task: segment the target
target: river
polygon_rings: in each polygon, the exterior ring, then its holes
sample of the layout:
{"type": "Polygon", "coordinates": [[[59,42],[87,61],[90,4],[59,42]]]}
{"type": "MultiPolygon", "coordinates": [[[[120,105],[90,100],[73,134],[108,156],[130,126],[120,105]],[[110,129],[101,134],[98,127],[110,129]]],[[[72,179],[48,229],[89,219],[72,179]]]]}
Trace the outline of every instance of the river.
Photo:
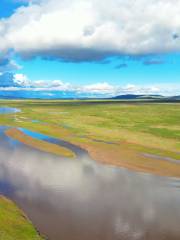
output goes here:
{"type": "Polygon", "coordinates": [[[87,152],[71,144],[23,129],[26,134],[48,141],[68,147],[76,153],[77,157],[76,159],[61,158],[52,154],[48,154],[34,149],[18,142],[7,137],[4,132],[8,128],[2,126],[0,129],[0,192],[14,201],[21,207],[41,233],[46,235],[51,240],[161,240],[180,240],[180,183],[179,179],[155,176],[153,175],[133,172],[125,169],[101,164],[91,159],[87,152]]]}

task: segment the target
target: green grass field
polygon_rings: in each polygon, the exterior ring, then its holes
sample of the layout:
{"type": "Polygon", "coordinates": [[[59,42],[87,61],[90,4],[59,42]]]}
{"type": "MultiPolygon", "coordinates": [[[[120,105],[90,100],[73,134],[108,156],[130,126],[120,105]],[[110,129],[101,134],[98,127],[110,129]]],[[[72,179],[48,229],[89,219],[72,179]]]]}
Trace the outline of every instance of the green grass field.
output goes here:
{"type": "Polygon", "coordinates": [[[37,233],[33,226],[21,211],[17,208],[15,204],[5,198],[1,196],[0,197],[0,240],[40,240],[44,239],[40,237],[37,233]]]}
{"type": "Polygon", "coordinates": [[[13,106],[21,109],[23,111],[15,115],[7,115],[1,116],[0,123],[2,125],[6,125],[24,127],[46,133],[53,136],[64,136],[73,134],[77,138],[83,136],[87,138],[95,138],[95,139],[115,142],[126,141],[130,143],[134,143],[140,147],[145,147],[151,151],[162,152],[171,156],[179,158],[180,140],[180,104],[121,104],[114,103],[108,104],[93,104],[89,102],[82,103],[78,101],[73,102],[69,101],[1,101],[0,105],[13,106]],[[55,126],[60,131],[52,131],[55,126]]]}

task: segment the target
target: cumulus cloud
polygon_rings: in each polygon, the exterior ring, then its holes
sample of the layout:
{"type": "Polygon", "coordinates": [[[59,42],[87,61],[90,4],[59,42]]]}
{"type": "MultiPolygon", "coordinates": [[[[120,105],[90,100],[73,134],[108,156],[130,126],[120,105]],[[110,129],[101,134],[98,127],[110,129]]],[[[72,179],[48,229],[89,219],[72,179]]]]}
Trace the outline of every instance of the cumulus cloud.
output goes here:
{"type": "Polygon", "coordinates": [[[53,94],[58,92],[64,94],[73,93],[71,94],[75,96],[98,97],[109,97],[126,94],[144,94],[148,95],[152,94],[173,95],[180,95],[180,84],[174,84],[144,85],[145,86],[140,85],[128,84],[124,86],[120,85],[113,85],[107,82],[101,82],[93,84],[81,85],[82,86],[75,85],[59,80],[41,80],[33,81],[29,80],[27,76],[23,74],[13,74],[8,72],[0,75],[0,91],[19,91],[23,90],[28,91],[39,91],[43,93],[44,91],[47,96],[47,93],[53,96],[53,94]]]}
{"type": "Polygon", "coordinates": [[[16,74],[14,75],[13,73],[9,72],[5,72],[0,75],[0,88],[10,88],[17,87],[22,88],[28,86],[29,86],[30,82],[26,76],[22,74],[16,74]]]}
{"type": "Polygon", "coordinates": [[[80,92],[93,93],[109,94],[113,93],[115,90],[114,86],[111,85],[105,82],[101,83],[99,83],[83,86],[79,87],[78,91],[80,92]]]}
{"type": "Polygon", "coordinates": [[[160,88],[156,86],[140,86],[132,84],[128,84],[124,87],[119,89],[122,93],[124,92],[126,94],[135,94],[133,93],[140,94],[159,94],[161,92],[161,88],[160,88]]]}
{"type": "Polygon", "coordinates": [[[24,89],[31,90],[47,90],[54,91],[52,90],[65,91],[69,91],[73,89],[73,88],[70,83],[65,83],[60,80],[41,80],[33,81],[29,80],[27,76],[26,75],[21,73],[15,74],[14,74],[10,72],[7,72],[0,75],[0,89],[6,91],[14,88],[14,90],[24,89]]]}
{"type": "Polygon", "coordinates": [[[109,56],[134,55],[140,55],[156,53],[164,53],[178,51],[180,50],[180,42],[179,38],[180,30],[180,16],[179,12],[180,6],[180,0],[121,0],[106,0],[102,1],[96,0],[43,0],[39,1],[33,1],[26,7],[20,7],[9,19],[0,19],[0,51],[6,51],[9,49],[13,49],[25,58],[40,56],[44,58],[54,58],[61,59],[65,61],[96,61],[101,60],[109,56]]]}
{"type": "Polygon", "coordinates": [[[33,88],[42,90],[46,89],[53,90],[66,91],[71,90],[71,85],[69,83],[65,83],[60,80],[48,80],[50,81],[46,80],[47,81],[43,80],[36,80],[38,81],[34,81],[29,84],[29,86],[33,88]]]}
{"type": "Polygon", "coordinates": [[[15,74],[14,76],[13,74],[13,79],[14,83],[21,87],[25,87],[30,85],[30,81],[29,81],[27,76],[23,74],[15,74]]]}

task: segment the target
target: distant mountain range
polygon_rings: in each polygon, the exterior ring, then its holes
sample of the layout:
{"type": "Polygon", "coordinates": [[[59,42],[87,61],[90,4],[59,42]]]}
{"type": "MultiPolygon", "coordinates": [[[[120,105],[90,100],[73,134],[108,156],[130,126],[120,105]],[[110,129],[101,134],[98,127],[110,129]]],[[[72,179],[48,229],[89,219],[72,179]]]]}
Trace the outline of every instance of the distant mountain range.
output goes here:
{"type": "Polygon", "coordinates": [[[127,94],[125,95],[119,95],[112,98],[112,99],[127,100],[166,100],[173,101],[180,100],[180,96],[170,96],[166,97],[168,96],[156,95],[141,95],[131,94],[127,94]]]}
{"type": "Polygon", "coordinates": [[[161,99],[165,97],[161,95],[142,95],[130,94],[127,94],[123,95],[119,95],[112,98],[113,99],[161,99]]]}
{"type": "Polygon", "coordinates": [[[104,95],[98,94],[100,95],[95,94],[85,93],[81,93],[74,91],[51,91],[43,90],[45,91],[35,90],[16,90],[18,91],[11,90],[3,91],[5,90],[0,90],[0,99],[50,99],[97,99],[101,98],[102,99],[123,100],[130,100],[134,101],[147,100],[152,101],[150,100],[165,101],[180,101],[180,96],[175,96],[167,97],[160,95],[142,95],[130,94],[120,95],[110,98],[105,98],[104,95]]]}

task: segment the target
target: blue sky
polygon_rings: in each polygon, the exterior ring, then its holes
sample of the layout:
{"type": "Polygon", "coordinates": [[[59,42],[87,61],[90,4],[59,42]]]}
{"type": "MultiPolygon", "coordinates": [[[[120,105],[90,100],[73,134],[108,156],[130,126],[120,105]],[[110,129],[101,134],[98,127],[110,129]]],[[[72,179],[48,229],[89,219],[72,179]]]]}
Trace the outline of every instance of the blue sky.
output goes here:
{"type": "Polygon", "coordinates": [[[53,79],[55,80],[60,79],[75,84],[89,84],[99,82],[109,82],[113,84],[141,84],[174,83],[179,83],[180,79],[180,55],[176,54],[170,54],[168,55],[164,55],[160,58],[164,61],[163,63],[146,65],[143,61],[139,60],[134,61],[132,60],[127,60],[127,61],[115,58],[111,59],[111,62],[105,64],[97,62],[98,63],[70,63],[58,61],[53,61],[43,60],[39,58],[27,61],[24,61],[18,58],[17,57],[17,62],[24,68],[17,71],[17,72],[26,74],[32,80],[49,80],[53,79]],[[117,67],[118,65],[125,64],[126,62],[127,66],[117,67]]]}
{"type": "Polygon", "coordinates": [[[0,57],[0,89],[3,81],[3,74],[10,72],[14,77],[8,81],[7,87],[42,87],[51,86],[50,82],[59,81],[58,90],[64,89],[64,83],[67,90],[77,89],[77,87],[83,86],[90,91],[98,91],[106,94],[133,93],[165,94],[167,95],[176,94],[180,94],[180,43],[179,39],[180,25],[179,17],[175,7],[168,0],[163,1],[159,0],[156,3],[151,0],[143,17],[133,12],[133,8],[140,10],[146,7],[144,0],[138,0],[137,5],[131,6],[133,1],[127,0],[127,5],[123,5],[121,0],[113,0],[111,5],[106,8],[102,7],[101,4],[97,5],[95,0],[85,0],[83,3],[81,0],[61,1],[61,5],[57,0],[26,1],[16,0],[1,0],[0,13],[0,20],[3,30],[0,29],[0,37],[3,42],[0,57]],[[151,8],[157,8],[164,6],[164,14],[168,9],[167,16],[163,15],[159,21],[159,17],[153,16],[153,20],[146,17],[151,15],[151,8]],[[171,23],[168,19],[172,13],[177,20],[171,23]],[[114,7],[119,3],[119,12],[114,11],[114,7]],[[137,30],[131,31],[128,29],[136,29],[137,27],[142,28],[144,32],[137,30]],[[122,17],[125,11],[129,11],[130,15],[126,14],[122,17]],[[94,18],[94,11],[98,11],[94,18]],[[72,16],[72,20],[65,16],[72,16]],[[91,10],[96,5],[97,9],[91,10]],[[82,21],[86,23],[82,27],[82,21]]]}
{"type": "Polygon", "coordinates": [[[12,15],[18,7],[22,6],[26,6],[28,4],[26,3],[28,2],[24,1],[25,2],[16,0],[15,1],[9,0],[1,0],[0,11],[0,17],[2,18],[6,18],[12,15]]]}

